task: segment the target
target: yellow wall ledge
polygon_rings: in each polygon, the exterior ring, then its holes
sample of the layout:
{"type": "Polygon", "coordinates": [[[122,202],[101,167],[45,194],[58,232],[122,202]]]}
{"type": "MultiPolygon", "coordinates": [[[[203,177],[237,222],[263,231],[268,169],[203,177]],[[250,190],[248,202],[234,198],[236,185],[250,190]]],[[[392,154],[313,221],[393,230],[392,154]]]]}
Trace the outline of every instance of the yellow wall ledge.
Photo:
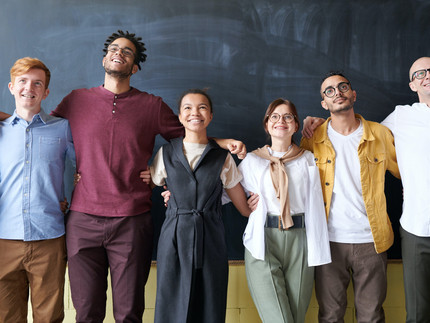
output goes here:
{"type": "MultiPolygon", "coordinates": [[[[248,290],[243,262],[230,262],[226,323],[260,323],[261,321],[248,290]]],[[[388,287],[387,296],[384,306],[386,318],[386,322],[395,323],[405,323],[406,313],[404,307],[403,273],[401,261],[389,261],[388,266],[388,287]]],[[[143,319],[144,323],[152,323],[154,318],[154,314],[156,283],[156,264],[151,265],[151,269],[145,293],[146,297],[146,308],[143,319]]],[[[65,318],[64,322],[69,323],[75,322],[75,313],[71,299],[69,281],[66,274],[65,299],[65,318]]],[[[356,323],[354,315],[354,298],[351,284],[348,290],[348,305],[345,317],[345,323],[356,323]]],[[[306,318],[306,323],[317,323],[318,305],[314,293],[313,294],[306,318]]],[[[109,285],[108,292],[108,299],[105,323],[114,323],[112,311],[111,290],[109,285]]],[[[29,311],[29,322],[32,322],[31,313],[31,308],[29,311]]]]}

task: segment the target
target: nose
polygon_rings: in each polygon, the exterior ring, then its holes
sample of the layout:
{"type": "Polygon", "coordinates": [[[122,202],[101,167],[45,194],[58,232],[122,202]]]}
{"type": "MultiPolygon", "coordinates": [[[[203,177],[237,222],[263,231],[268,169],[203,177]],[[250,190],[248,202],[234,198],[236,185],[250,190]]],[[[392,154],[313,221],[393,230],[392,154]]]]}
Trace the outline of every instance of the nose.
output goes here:
{"type": "Polygon", "coordinates": [[[30,90],[33,89],[34,85],[34,83],[32,82],[26,82],[24,87],[26,90],[30,90]]]}

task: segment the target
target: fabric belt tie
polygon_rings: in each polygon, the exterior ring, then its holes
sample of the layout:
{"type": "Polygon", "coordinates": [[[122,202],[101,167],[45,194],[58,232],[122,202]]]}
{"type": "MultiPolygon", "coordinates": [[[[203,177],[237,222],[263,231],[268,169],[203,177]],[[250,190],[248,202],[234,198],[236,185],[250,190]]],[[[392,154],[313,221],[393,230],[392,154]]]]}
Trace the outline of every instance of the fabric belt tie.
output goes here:
{"type": "Polygon", "coordinates": [[[303,213],[299,213],[291,215],[294,225],[288,228],[283,228],[281,224],[281,217],[277,215],[267,215],[266,220],[265,227],[268,228],[279,228],[279,230],[284,231],[291,229],[294,229],[305,228],[305,220],[304,218],[305,214],[303,213]]]}
{"type": "Polygon", "coordinates": [[[177,214],[180,215],[192,215],[194,223],[194,243],[193,247],[194,261],[194,269],[198,269],[202,268],[203,262],[203,241],[204,237],[203,222],[203,211],[196,210],[194,209],[190,210],[182,209],[178,209],[177,214]]]}

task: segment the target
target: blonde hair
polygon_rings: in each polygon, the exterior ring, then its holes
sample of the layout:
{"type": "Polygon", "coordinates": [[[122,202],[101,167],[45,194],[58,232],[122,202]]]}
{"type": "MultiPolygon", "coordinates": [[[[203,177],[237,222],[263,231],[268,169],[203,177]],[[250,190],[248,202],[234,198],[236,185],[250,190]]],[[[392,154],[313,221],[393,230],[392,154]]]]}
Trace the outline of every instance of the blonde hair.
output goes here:
{"type": "Polygon", "coordinates": [[[22,75],[26,73],[31,69],[40,69],[44,71],[46,76],[45,87],[45,89],[47,89],[49,85],[51,75],[50,71],[43,62],[36,58],[26,57],[19,59],[15,62],[10,71],[11,81],[13,84],[14,82],[16,77],[22,75]]]}

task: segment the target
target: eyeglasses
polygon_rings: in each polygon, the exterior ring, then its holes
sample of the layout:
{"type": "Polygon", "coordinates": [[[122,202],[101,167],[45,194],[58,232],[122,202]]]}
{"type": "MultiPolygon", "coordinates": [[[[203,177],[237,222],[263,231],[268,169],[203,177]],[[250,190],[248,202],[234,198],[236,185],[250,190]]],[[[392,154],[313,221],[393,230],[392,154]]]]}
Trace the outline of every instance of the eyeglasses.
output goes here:
{"type": "Polygon", "coordinates": [[[412,74],[411,82],[412,81],[414,80],[414,78],[418,79],[422,79],[426,77],[427,72],[430,72],[430,68],[428,69],[424,69],[416,71],[412,74]]]}
{"type": "Polygon", "coordinates": [[[348,82],[341,82],[335,87],[330,86],[325,89],[322,93],[328,97],[330,98],[335,96],[336,91],[336,87],[340,92],[344,93],[347,92],[350,88],[350,83],[348,82]]]}
{"type": "Polygon", "coordinates": [[[109,45],[107,49],[108,51],[114,54],[120,51],[121,51],[124,56],[127,57],[134,57],[135,54],[134,53],[131,49],[127,48],[122,48],[115,44],[111,44],[113,45],[109,45]]]}
{"type": "Polygon", "coordinates": [[[295,116],[293,114],[289,113],[287,113],[281,116],[281,115],[277,113],[273,113],[270,115],[268,115],[269,119],[272,123],[275,123],[279,121],[282,116],[283,120],[287,123],[290,123],[294,121],[295,120],[295,116]]]}

